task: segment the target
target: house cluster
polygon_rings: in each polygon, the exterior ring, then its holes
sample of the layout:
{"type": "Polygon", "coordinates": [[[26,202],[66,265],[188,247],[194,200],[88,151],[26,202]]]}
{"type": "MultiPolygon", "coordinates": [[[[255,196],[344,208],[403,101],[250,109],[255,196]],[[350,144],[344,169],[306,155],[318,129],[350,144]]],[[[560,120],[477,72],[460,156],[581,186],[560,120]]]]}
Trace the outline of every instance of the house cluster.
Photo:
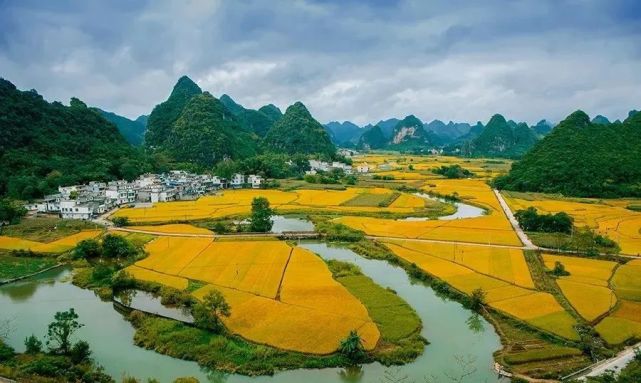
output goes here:
{"type": "MultiPolygon", "coordinates": [[[[310,170],[306,171],[306,174],[313,175],[317,174],[319,172],[327,172],[338,169],[342,170],[346,174],[353,174],[354,170],[353,170],[352,166],[344,163],[335,161],[330,163],[330,162],[321,161],[317,160],[309,160],[309,164],[310,170]]],[[[357,172],[361,172],[358,168],[357,172]]]]}
{"type": "Polygon", "coordinates": [[[107,182],[89,182],[88,184],[59,187],[58,193],[47,195],[44,199],[35,201],[26,205],[27,210],[43,213],[52,213],[59,214],[61,218],[72,219],[90,219],[100,215],[118,206],[139,203],[152,203],[179,200],[192,200],[220,189],[233,188],[260,188],[264,181],[261,176],[253,175],[234,174],[230,180],[221,177],[204,174],[200,175],[181,171],[173,171],[163,174],[145,174],[131,182],[123,180],[107,182]]]}

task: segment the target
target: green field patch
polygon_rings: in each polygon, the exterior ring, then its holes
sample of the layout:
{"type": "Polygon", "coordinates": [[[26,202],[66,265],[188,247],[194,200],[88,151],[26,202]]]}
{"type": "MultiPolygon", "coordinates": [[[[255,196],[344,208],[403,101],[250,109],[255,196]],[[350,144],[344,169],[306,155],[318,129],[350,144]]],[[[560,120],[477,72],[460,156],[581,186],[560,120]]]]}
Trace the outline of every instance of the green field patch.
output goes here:
{"type": "Polygon", "coordinates": [[[36,273],[50,267],[54,266],[57,262],[53,259],[49,258],[31,257],[17,257],[9,255],[0,255],[0,281],[13,279],[36,273]]]}
{"type": "Polygon", "coordinates": [[[84,230],[89,230],[100,229],[101,227],[89,221],[68,219],[63,219],[52,217],[37,217],[35,218],[24,218],[17,224],[7,226],[2,228],[2,235],[11,237],[15,237],[39,242],[48,243],[80,232],[84,230]]]}
{"type": "Polygon", "coordinates": [[[379,194],[369,193],[363,193],[359,194],[353,198],[343,203],[342,206],[359,207],[385,207],[390,205],[401,194],[396,192],[397,193],[383,193],[379,194]]]}
{"type": "Polygon", "coordinates": [[[505,356],[505,361],[511,364],[520,364],[557,359],[567,357],[582,355],[581,349],[559,346],[548,346],[550,347],[539,348],[511,354],[505,356]]]}

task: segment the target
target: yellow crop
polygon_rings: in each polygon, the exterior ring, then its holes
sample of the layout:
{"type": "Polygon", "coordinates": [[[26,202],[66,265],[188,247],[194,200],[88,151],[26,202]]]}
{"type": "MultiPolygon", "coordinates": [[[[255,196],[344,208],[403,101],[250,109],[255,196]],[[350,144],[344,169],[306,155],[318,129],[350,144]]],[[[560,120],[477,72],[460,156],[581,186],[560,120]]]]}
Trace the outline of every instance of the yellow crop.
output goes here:
{"type": "Polygon", "coordinates": [[[212,232],[206,229],[198,227],[192,225],[182,224],[166,224],[168,225],[148,226],[142,226],[128,227],[136,230],[147,231],[157,233],[180,234],[213,234],[212,232]]]}
{"type": "Polygon", "coordinates": [[[611,344],[619,344],[633,337],[637,338],[641,337],[641,303],[624,300],[622,300],[614,313],[599,323],[595,328],[606,341],[611,344]]]}
{"type": "Polygon", "coordinates": [[[541,194],[505,193],[509,204],[513,211],[534,207],[542,213],[555,213],[563,211],[571,215],[575,221],[575,227],[587,226],[610,238],[618,243],[623,254],[634,255],[641,255],[641,212],[636,212],[625,208],[631,201],[611,200],[603,199],[599,200],[593,199],[574,200],[560,199],[555,199],[555,197],[541,194]]]}
{"type": "Polygon", "coordinates": [[[14,237],[0,236],[0,249],[11,250],[26,250],[42,245],[42,243],[36,242],[14,237]]]}
{"type": "Polygon", "coordinates": [[[95,238],[103,232],[99,230],[89,230],[87,231],[83,231],[63,238],[52,242],[36,245],[30,249],[35,252],[50,253],[59,253],[67,251],[72,249],[80,242],[86,239],[90,239],[95,238]]]}
{"type": "Polygon", "coordinates": [[[637,301],[641,301],[641,260],[633,260],[624,265],[620,266],[616,271],[614,277],[612,278],[611,285],[614,289],[620,298],[637,301]]]}
{"type": "Polygon", "coordinates": [[[135,265],[132,265],[124,269],[129,274],[136,279],[163,284],[178,289],[183,290],[187,288],[188,284],[187,279],[171,275],[161,273],[146,269],[135,265]]]}
{"type": "Polygon", "coordinates": [[[578,339],[573,327],[577,323],[562,307],[551,294],[534,290],[534,286],[527,265],[519,251],[511,251],[507,249],[478,249],[480,246],[427,243],[407,241],[386,241],[385,245],[398,256],[416,265],[426,272],[443,280],[460,291],[469,294],[480,287],[486,294],[486,302],[492,307],[542,329],[570,339],[578,339]],[[492,255],[493,251],[497,252],[496,260],[492,255]],[[517,283],[527,287],[518,286],[517,283]]]}

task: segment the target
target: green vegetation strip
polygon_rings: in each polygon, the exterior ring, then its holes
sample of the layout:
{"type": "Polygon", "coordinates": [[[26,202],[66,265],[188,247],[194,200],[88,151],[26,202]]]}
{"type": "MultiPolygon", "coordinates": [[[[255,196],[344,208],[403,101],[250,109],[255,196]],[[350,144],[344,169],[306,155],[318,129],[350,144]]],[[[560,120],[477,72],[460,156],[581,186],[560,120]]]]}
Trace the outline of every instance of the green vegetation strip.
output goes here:
{"type": "Polygon", "coordinates": [[[21,238],[33,241],[43,242],[45,243],[57,240],[84,230],[100,228],[100,226],[90,222],[81,220],[73,220],[45,217],[43,218],[27,218],[23,219],[17,224],[7,226],[2,228],[2,235],[21,238]]]}
{"type": "Polygon", "coordinates": [[[50,258],[30,257],[17,257],[9,255],[0,255],[0,281],[18,278],[39,272],[53,266],[57,263],[55,259],[50,258]]]}
{"type": "Polygon", "coordinates": [[[390,205],[401,193],[384,193],[380,194],[368,193],[362,193],[357,195],[351,199],[343,203],[342,206],[359,207],[385,207],[390,205]]]}
{"type": "Polygon", "coordinates": [[[328,265],[336,280],[342,284],[366,306],[371,317],[378,326],[384,340],[392,342],[406,338],[418,332],[422,328],[420,319],[412,307],[401,298],[393,291],[379,286],[370,278],[362,274],[357,266],[338,261],[329,261],[328,265]]]}

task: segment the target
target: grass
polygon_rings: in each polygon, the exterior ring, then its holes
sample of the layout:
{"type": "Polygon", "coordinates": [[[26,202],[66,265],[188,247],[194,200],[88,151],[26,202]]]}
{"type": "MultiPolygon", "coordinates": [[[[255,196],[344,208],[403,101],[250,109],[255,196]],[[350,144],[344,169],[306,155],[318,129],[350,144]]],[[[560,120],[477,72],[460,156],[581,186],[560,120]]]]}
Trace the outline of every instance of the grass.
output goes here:
{"type": "Polygon", "coordinates": [[[328,265],[336,280],[346,287],[348,291],[356,297],[364,304],[372,318],[379,328],[383,339],[390,342],[398,341],[409,337],[417,333],[421,327],[420,319],[414,310],[392,290],[386,289],[378,285],[370,278],[362,274],[355,265],[337,261],[329,261],[328,265]]]}
{"type": "Polygon", "coordinates": [[[55,259],[42,257],[18,257],[6,254],[0,254],[0,281],[12,279],[35,273],[55,265],[57,263],[55,259]]]}
{"type": "Polygon", "coordinates": [[[387,207],[397,199],[401,194],[397,192],[392,193],[362,193],[349,200],[342,204],[343,206],[362,207],[387,207]]]}
{"type": "MultiPolygon", "coordinates": [[[[586,245],[576,240],[572,235],[561,233],[526,232],[531,241],[536,245],[543,248],[565,250],[587,252],[586,245]]],[[[611,247],[597,246],[596,249],[598,253],[614,253],[617,251],[611,247]]]]}
{"type": "Polygon", "coordinates": [[[83,230],[87,230],[99,228],[99,226],[91,222],[80,220],[73,220],[48,217],[38,217],[34,218],[23,218],[20,223],[2,228],[1,234],[5,236],[16,237],[41,242],[50,242],[78,233],[83,230]]]}
{"type": "Polygon", "coordinates": [[[640,212],[641,212],[641,204],[630,204],[625,207],[629,210],[640,212]]]}
{"type": "Polygon", "coordinates": [[[497,313],[490,313],[489,318],[496,328],[502,340],[503,349],[495,353],[495,359],[514,373],[524,374],[534,378],[558,378],[590,364],[591,360],[580,352],[579,348],[572,347],[570,343],[559,342],[557,338],[553,338],[541,333],[534,332],[520,322],[497,313]]]}

